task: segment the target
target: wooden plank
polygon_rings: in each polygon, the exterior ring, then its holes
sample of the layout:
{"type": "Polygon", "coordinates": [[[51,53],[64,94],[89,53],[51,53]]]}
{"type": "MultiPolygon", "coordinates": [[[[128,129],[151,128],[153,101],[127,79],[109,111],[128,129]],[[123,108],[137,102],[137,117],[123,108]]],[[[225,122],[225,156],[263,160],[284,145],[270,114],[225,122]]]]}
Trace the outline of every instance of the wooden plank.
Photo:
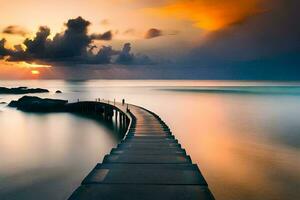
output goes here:
{"type": "MultiPolygon", "coordinates": [[[[150,200],[213,200],[214,198],[208,188],[207,183],[201,173],[197,165],[193,164],[190,157],[175,138],[167,125],[156,115],[151,112],[136,106],[131,105],[130,110],[133,115],[131,125],[125,138],[119,143],[117,147],[112,149],[109,155],[105,156],[102,163],[99,163],[88,175],[83,181],[81,186],[75,191],[69,199],[74,200],[150,200]]],[[[117,104],[119,110],[126,112],[124,106],[117,104]]]]}

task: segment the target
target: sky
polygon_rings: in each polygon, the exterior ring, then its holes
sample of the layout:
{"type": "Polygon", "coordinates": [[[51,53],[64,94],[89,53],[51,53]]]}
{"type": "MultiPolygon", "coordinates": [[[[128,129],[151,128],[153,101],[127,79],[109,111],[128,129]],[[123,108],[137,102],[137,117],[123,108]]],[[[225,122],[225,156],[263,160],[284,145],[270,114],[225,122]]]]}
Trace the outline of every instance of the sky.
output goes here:
{"type": "Polygon", "coordinates": [[[267,80],[299,80],[300,48],[300,27],[297,22],[300,15],[297,9],[300,5],[299,0],[158,0],[154,1],[148,0],[63,0],[0,0],[0,79],[95,79],[99,78],[112,79],[194,79],[267,80]]]}

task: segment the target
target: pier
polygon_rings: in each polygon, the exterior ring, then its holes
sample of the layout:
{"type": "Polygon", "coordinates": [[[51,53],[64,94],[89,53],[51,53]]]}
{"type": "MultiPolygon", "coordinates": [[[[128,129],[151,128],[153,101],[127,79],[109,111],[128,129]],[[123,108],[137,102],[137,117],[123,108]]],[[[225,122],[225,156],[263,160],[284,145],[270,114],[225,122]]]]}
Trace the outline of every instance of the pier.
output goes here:
{"type": "Polygon", "coordinates": [[[213,200],[214,198],[209,189],[207,183],[201,173],[197,165],[192,163],[191,158],[181,146],[167,125],[154,113],[138,106],[115,103],[113,105],[100,102],[80,102],[70,106],[74,112],[74,107],[91,112],[98,112],[102,114],[105,119],[110,120],[115,116],[115,122],[121,123],[123,127],[126,127],[126,132],[124,137],[117,147],[112,149],[109,155],[104,156],[102,163],[98,163],[92,171],[87,176],[69,198],[69,200],[176,200],[213,200]]]}

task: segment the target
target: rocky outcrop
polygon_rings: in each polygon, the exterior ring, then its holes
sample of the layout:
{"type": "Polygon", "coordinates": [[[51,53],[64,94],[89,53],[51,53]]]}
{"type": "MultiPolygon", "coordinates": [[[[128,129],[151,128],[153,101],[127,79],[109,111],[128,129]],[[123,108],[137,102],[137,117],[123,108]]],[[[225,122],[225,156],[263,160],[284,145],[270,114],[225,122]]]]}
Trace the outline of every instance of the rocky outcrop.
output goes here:
{"type": "Polygon", "coordinates": [[[0,94],[21,94],[38,93],[48,93],[49,91],[50,90],[39,88],[32,88],[22,87],[12,88],[0,87],[0,94]]]}
{"type": "Polygon", "coordinates": [[[20,110],[27,112],[41,112],[45,113],[50,112],[66,112],[83,114],[94,115],[96,114],[99,117],[103,117],[107,120],[111,120],[114,114],[113,109],[113,105],[111,105],[104,103],[93,101],[86,101],[82,102],[70,103],[66,100],[55,99],[51,99],[45,98],[45,99],[33,96],[24,96],[17,101],[12,101],[7,105],[10,107],[14,107],[20,110]]]}
{"type": "Polygon", "coordinates": [[[49,99],[44,99],[37,97],[29,96],[25,96],[16,101],[11,101],[8,106],[12,107],[16,107],[18,109],[23,111],[34,112],[60,112],[65,111],[65,106],[68,102],[67,100],[49,99]]]}

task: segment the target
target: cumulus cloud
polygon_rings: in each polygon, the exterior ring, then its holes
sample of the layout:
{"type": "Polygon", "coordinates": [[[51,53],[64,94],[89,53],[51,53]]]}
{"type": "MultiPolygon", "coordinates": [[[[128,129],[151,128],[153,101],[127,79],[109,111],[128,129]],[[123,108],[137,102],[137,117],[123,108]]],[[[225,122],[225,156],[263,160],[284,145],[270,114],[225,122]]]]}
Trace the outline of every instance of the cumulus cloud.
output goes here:
{"type": "Polygon", "coordinates": [[[109,46],[98,47],[92,44],[94,40],[112,40],[112,34],[110,30],[102,34],[96,34],[88,35],[88,29],[90,22],[80,17],[77,18],[68,20],[66,24],[66,29],[64,32],[56,34],[53,39],[49,39],[50,33],[50,29],[45,26],[41,26],[33,39],[26,38],[24,42],[25,50],[18,44],[13,50],[4,48],[5,40],[1,40],[0,45],[0,57],[8,56],[7,61],[20,61],[50,63],[60,63],[64,65],[79,64],[108,64],[114,61],[124,64],[135,64],[137,60],[142,60],[140,55],[135,56],[131,51],[130,43],[126,43],[121,50],[116,50],[109,46]]]}
{"type": "Polygon", "coordinates": [[[6,41],[7,40],[4,39],[0,40],[0,58],[4,58],[3,57],[8,55],[8,50],[4,47],[6,46],[4,46],[6,41]]]}
{"type": "Polygon", "coordinates": [[[19,26],[11,25],[9,26],[8,26],[5,28],[3,28],[5,29],[1,32],[5,34],[18,35],[25,37],[28,33],[29,32],[25,31],[27,30],[19,26]]]}
{"type": "Polygon", "coordinates": [[[42,26],[41,28],[40,26],[38,33],[37,31],[36,35],[34,39],[29,39],[27,38],[24,42],[25,47],[26,45],[26,52],[23,52],[29,54],[31,57],[36,58],[42,58],[47,56],[46,49],[49,45],[50,44],[50,40],[47,40],[47,39],[50,34],[50,30],[48,27],[42,26]]]}
{"type": "Polygon", "coordinates": [[[62,34],[56,34],[52,41],[49,44],[49,57],[53,59],[75,58],[78,59],[81,57],[86,55],[86,49],[89,45],[90,44],[92,39],[89,37],[87,33],[90,22],[83,19],[83,18],[79,17],[78,18],[69,20],[66,25],[67,27],[66,31],[62,34]]]}
{"type": "Polygon", "coordinates": [[[120,63],[132,63],[132,62],[134,58],[134,56],[131,52],[130,54],[131,48],[131,44],[129,43],[125,43],[127,44],[124,44],[123,48],[119,54],[119,56],[117,60],[120,63]]]}
{"type": "Polygon", "coordinates": [[[145,34],[144,38],[146,39],[150,39],[158,37],[163,35],[162,31],[156,28],[152,28],[148,30],[145,34]]]}
{"type": "Polygon", "coordinates": [[[142,65],[150,65],[155,64],[147,55],[139,54],[135,55],[132,53],[131,52],[131,44],[129,43],[125,43],[122,50],[118,53],[118,56],[116,62],[122,64],[142,65]]]}
{"type": "Polygon", "coordinates": [[[112,61],[113,57],[118,55],[119,53],[119,51],[118,50],[114,50],[111,46],[102,46],[101,48],[95,47],[97,46],[92,46],[89,51],[89,55],[88,56],[85,60],[84,63],[87,64],[108,64],[112,63],[112,61]],[[92,53],[92,51],[94,48],[98,50],[96,54],[92,53]]]}
{"type": "Polygon", "coordinates": [[[33,39],[27,39],[23,42],[27,49],[23,51],[18,50],[13,52],[9,57],[9,61],[18,61],[22,60],[29,61],[33,60],[58,61],[71,61],[80,60],[81,58],[86,56],[86,49],[92,41],[90,37],[87,34],[87,28],[91,23],[80,17],[74,19],[70,19],[66,24],[67,29],[64,33],[56,34],[52,40],[48,39],[50,33],[50,29],[45,26],[41,26],[33,39]]]}
{"type": "Polygon", "coordinates": [[[108,40],[106,41],[112,40],[113,35],[111,31],[108,31],[102,34],[92,34],[91,37],[92,40],[108,40]]]}

